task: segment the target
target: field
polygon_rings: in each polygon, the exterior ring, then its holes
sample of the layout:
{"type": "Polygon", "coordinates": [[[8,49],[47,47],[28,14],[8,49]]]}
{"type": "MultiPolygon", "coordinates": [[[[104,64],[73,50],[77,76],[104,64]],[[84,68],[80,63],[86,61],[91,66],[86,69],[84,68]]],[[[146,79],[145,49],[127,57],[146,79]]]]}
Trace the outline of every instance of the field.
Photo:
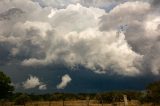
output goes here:
{"type": "MultiPolygon", "coordinates": [[[[92,100],[88,102],[87,100],[77,100],[75,101],[63,101],[65,102],[61,101],[52,101],[48,102],[50,101],[46,102],[48,101],[42,102],[39,101],[35,102],[29,102],[24,105],[14,105],[14,104],[13,102],[1,103],[0,106],[125,106],[124,103],[125,102],[120,102],[109,104],[101,104],[96,101],[92,100]]],[[[151,104],[141,104],[137,101],[130,101],[127,106],[154,106],[151,104]]],[[[160,105],[156,105],[156,106],[160,106],[160,105]]]]}

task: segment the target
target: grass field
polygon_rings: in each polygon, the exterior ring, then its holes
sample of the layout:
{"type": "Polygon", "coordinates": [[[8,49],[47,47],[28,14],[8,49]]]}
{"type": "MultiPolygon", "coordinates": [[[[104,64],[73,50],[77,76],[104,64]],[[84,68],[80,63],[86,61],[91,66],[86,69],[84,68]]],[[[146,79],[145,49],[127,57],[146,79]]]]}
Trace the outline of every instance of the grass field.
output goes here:
{"type": "MultiPolygon", "coordinates": [[[[33,102],[29,102],[24,105],[14,105],[14,104],[13,102],[9,102],[1,103],[0,106],[125,106],[123,102],[121,102],[110,104],[100,104],[96,101],[92,100],[89,102],[85,100],[77,100],[75,101],[63,101],[65,102],[61,101],[52,101],[48,102],[50,101],[46,102],[48,101],[42,102],[44,101],[40,102],[41,101],[33,102]]],[[[132,101],[130,102],[129,102],[127,106],[154,106],[151,104],[141,104],[137,101],[132,101]]],[[[160,106],[160,105],[156,105],[156,106],[160,106]]]]}

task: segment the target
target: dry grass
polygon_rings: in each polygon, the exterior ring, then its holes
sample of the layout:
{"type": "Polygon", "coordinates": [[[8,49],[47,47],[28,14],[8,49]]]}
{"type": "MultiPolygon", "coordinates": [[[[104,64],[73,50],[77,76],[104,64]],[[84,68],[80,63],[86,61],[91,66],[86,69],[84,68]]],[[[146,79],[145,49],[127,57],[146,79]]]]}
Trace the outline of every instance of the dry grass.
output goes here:
{"type": "MultiPolygon", "coordinates": [[[[88,105],[88,101],[86,100],[79,100],[75,101],[64,101],[64,106],[119,106],[124,106],[124,103],[123,102],[115,103],[115,105],[111,104],[103,104],[103,105],[98,103],[97,101],[91,100],[89,103],[89,105],[88,105]]],[[[42,102],[44,101],[40,102],[42,101],[38,101],[36,102],[32,102],[26,103],[25,106],[59,106],[63,106],[63,101],[54,101],[46,102],[48,101],[42,102]]],[[[152,106],[152,104],[143,104],[143,105],[141,104],[137,101],[130,101],[128,106],[152,106]]],[[[4,103],[2,104],[1,102],[0,106],[24,106],[24,105],[14,105],[14,103],[12,102],[6,102],[8,103],[4,103]]],[[[158,106],[157,104],[156,106],[158,106]]]]}

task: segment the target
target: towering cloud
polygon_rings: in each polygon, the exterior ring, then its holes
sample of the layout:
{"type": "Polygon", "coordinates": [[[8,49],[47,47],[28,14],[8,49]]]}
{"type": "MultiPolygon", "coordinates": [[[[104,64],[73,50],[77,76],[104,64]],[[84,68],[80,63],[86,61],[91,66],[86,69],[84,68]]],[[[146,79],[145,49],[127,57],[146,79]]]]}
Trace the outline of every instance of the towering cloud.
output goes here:
{"type": "MultiPolygon", "coordinates": [[[[57,62],[64,63],[68,66],[73,67],[76,65],[82,65],[98,73],[104,73],[110,69],[114,72],[120,74],[129,75],[133,75],[139,73],[139,70],[134,66],[134,62],[138,60],[142,57],[131,50],[131,49],[127,43],[124,36],[123,32],[118,33],[117,29],[113,29],[103,32],[99,30],[99,25],[100,17],[106,14],[104,10],[92,7],[88,8],[84,7],[79,4],[74,5],[69,5],[66,9],[62,9],[58,10],[48,19],[50,23],[44,22],[46,23],[34,22],[29,22],[29,21],[25,23],[20,25],[23,31],[28,30],[27,34],[33,35],[30,40],[34,46],[40,47],[39,51],[44,50],[42,53],[45,53],[45,58],[35,57],[23,60],[22,65],[28,65],[26,66],[35,65],[44,65],[51,64],[57,62]],[[53,23],[55,27],[50,27],[53,23]],[[75,18],[79,16],[81,18],[75,18]],[[45,26],[44,29],[42,26],[45,26]],[[84,12],[86,15],[84,16],[84,12]],[[72,20],[70,20],[71,18],[72,16],[72,20]],[[41,23],[41,26],[37,26],[40,25],[41,23]]],[[[53,9],[52,12],[53,14],[53,9]]]]}
{"type": "MultiPolygon", "coordinates": [[[[41,66],[41,67],[53,64],[62,64],[70,68],[80,65],[97,73],[113,73],[121,75],[127,75],[131,76],[148,72],[150,73],[159,74],[160,67],[159,66],[159,50],[160,15],[155,12],[153,7],[155,0],[152,2],[148,2],[144,0],[131,0],[127,1],[123,0],[115,3],[115,0],[101,0],[97,2],[96,0],[63,0],[59,1],[55,0],[47,0],[49,1],[41,0],[4,0],[0,2],[0,44],[4,47],[1,51],[5,49],[8,53],[6,57],[5,64],[11,61],[18,61],[22,66],[41,66]],[[106,5],[109,12],[106,12],[104,5],[105,3],[106,5]]],[[[39,82],[36,78],[36,82],[33,87],[38,86],[39,82]]],[[[41,86],[40,89],[45,89],[45,86],[41,86]]],[[[64,83],[60,84],[63,89],[64,83]]],[[[29,81],[25,83],[29,83],[29,81]]]]}
{"type": "Polygon", "coordinates": [[[23,87],[26,89],[31,89],[37,87],[40,89],[38,90],[43,90],[47,89],[46,86],[46,84],[44,84],[41,82],[40,81],[38,77],[34,76],[30,76],[24,83],[23,81],[23,87]]]}

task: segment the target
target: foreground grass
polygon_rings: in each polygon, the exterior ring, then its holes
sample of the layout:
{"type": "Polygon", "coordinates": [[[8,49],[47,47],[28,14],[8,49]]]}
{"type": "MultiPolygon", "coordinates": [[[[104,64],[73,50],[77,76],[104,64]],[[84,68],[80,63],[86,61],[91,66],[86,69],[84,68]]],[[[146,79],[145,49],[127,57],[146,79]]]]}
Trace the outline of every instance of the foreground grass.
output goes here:
{"type": "MultiPolygon", "coordinates": [[[[91,101],[85,100],[77,100],[75,101],[44,101],[30,102],[26,103],[23,105],[14,105],[14,103],[12,102],[8,102],[0,103],[0,106],[125,106],[124,103],[125,102],[118,102],[110,104],[101,104],[94,100],[89,100],[91,101]]],[[[129,102],[127,106],[154,106],[151,104],[141,104],[137,101],[135,100],[133,100],[129,102]]],[[[160,105],[156,105],[156,106],[160,106],[160,105]]]]}

